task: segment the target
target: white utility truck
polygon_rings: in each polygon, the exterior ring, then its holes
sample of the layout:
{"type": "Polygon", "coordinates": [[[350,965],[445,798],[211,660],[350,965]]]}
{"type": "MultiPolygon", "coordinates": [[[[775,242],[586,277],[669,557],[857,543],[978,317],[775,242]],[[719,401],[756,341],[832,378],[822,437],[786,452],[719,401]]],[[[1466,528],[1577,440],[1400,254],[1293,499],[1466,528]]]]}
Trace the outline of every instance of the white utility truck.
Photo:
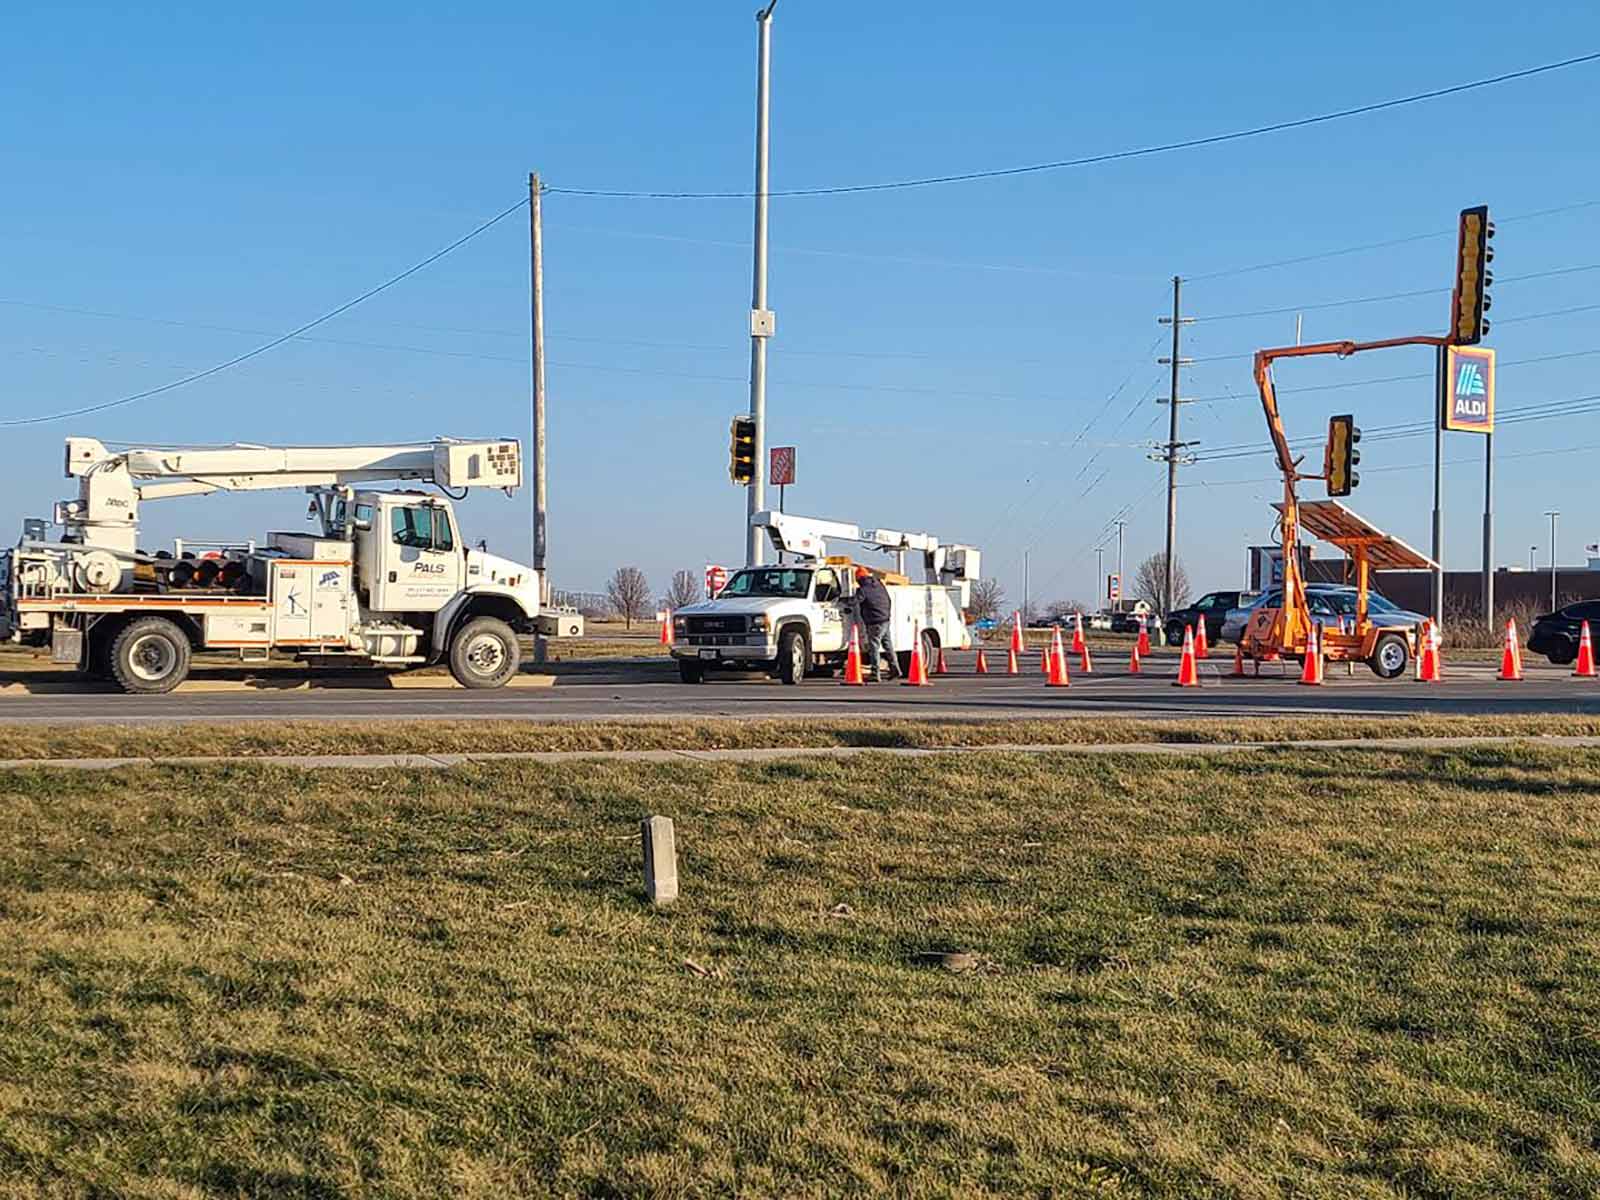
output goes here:
{"type": "Polygon", "coordinates": [[[854,542],[897,556],[895,573],[882,573],[892,603],[892,639],[905,671],[913,644],[921,638],[924,659],[930,663],[940,647],[967,648],[973,643],[964,616],[979,569],[979,551],[969,545],[941,544],[935,535],[880,529],[865,530],[856,525],[767,511],[751,516],[751,525],[765,530],[776,550],[793,558],[792,562],[746,568],[734,574],[716,598],[679,609],[673,616],[673,652],[683,682],[700,683],[709,669],[765,670],[788,684],[797,684],[808,674],[830,674],[844,663],[856,617],[854,563],[848,556],[828,556],[826,539],[854,542]],[[920,555],[926,582],[912,584],[905,574],[907,554],[920,555]]]}
{"type": "Polygon", "coordinates": [[[518,633],[581,636],[581,615],[545,606],[546,582],[533,569],[466,545],[447,492],[490,486],[512,493],[522,482],[520,444],[511,439],[354,447],[270,447],[255,445],[110,451],[98,440],[73,436],[66,441],[66,474],[79,480],[79,496],[56,504],[52,522],[63,531],[51,541],[45,520],[27,520],[18,547],[0,554],[0,639],[51,647],[53,660],[136,693],[167,693],[186,677],[195,650],[234,651],[243,662],[262,662],[276,649],[307,659],[401,668],[447,660],[456,679],[470,689],[502,687],[520,667],[518,633]],[[317,533],[270,532],[264,543],[176,542],[173,552],[139,550],[139,509],[145,501],[213,493],[303,487],[312,496],[308,517],[321,525],[317,533]],[[355,490],[355,483],[416,480],[445,492],[355,490]]]}

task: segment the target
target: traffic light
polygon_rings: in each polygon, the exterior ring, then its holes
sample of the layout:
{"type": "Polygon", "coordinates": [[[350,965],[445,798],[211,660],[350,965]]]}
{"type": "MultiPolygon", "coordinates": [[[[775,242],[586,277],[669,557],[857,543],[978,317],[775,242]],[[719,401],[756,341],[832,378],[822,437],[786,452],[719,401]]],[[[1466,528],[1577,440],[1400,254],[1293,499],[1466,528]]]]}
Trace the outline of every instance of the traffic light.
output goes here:
{"type": "Polygon", "coordinates": [[[731,423],[730,463],[729,470],[730,480],[736,484],[748,486],[753,482],[756,450],[755,441],[755,420],[748,416],[736,416],[731,423]]]}
{"type": "Polygon", "coordinates": [[[1490,244],[1496,230],[1489,218],[1487,205],[1462,210],[1459,221],[1457,273],[1452,298],[1452,319],[1448,340],[1454,345],[1476,345],[1489,332],[1490,324],[1485,316],[1492,306],[1488,289],[1494,281],[1489,267],[1495,255],[1490,244]]]}
{"type": "Polygon", "coordinates": [[[1348,496],[1359,483],[1359,476],[1354,469],[1361,461],[1360,451],[1356,448],[1361,438],[1361,431],[1355,426],[1351,414],[1331,417],[1325,453],[1325,472],[1328,496],[1348,496]]]}

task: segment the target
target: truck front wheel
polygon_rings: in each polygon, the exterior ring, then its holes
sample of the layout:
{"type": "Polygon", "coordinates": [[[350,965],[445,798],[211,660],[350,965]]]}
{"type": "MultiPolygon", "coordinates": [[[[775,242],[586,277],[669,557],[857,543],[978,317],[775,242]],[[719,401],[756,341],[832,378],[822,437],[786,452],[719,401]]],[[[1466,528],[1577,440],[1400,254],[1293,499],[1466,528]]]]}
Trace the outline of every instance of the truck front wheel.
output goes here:
{"type": "Polygon", "coordinates": [[[798,627],[790,627],[780,633],[777,663],[777,675],[785,685],[797,685],[804,680],[810,659],[810,650],[806,633],[798,627]]]}
{"type": "Polygon", "coordinates": [[[473,689],[495,689],[503,686],[517,673],[520,666],[520,648],[511,626],[498,618],[481,616],[468,621],[456,633],[450,645],[449,662],[451,673],[461,686],[473,689]]]}
{"type": "Polygon", "coordinates": [[[117,633],[110,646],[110,668],[115,680],[124,692],[132,694],[162,694],[172,691],[188,676],[191,660],[191,648],[187,636],[171,621],[163,617],[145,617],[134,620],[117,633]]]}
{"type": "Polygon", "coordinates": [[[681,682],[687,684],[699,684],[704,682],[704,668],[698,661],[686,659],[678,659],[677,666],[681,682]]]}

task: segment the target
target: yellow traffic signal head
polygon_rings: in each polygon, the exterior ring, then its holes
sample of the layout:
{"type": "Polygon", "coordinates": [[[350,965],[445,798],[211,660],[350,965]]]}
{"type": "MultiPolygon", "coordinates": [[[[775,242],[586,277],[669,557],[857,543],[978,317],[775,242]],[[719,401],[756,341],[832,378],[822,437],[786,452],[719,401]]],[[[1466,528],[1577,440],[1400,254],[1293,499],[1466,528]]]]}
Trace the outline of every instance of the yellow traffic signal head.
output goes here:
{"type": "Polygon", "coordinates": [[[730,460],[729,473],[731,482],[740,485],[748,485],[753,482],[756,452],[755,443],[755,423],[753,418],[748,416],[736,416],[731,420],[730,460]]]}
{"type": "Polygon", "coordinates": [[[1457,270],[1452,296],[1451,327],[1447,336],[1452,345],[1475,345],[1488,333],[1490,326],[1486,316],[1492,304],[1488,289],[1494,280],[1488,268],[1494,256],[1490,243],[1496,230],[1489,218],[1487,205],[1462,210],[1459,220],[1457,270]]]}
{"type": "Polygon", "coordinates": [[[1325,451],[1325,471],[1328,496],[1348,496],[1359,483],[1359,476],[1354,469],[1362,457],[1356,446],[1362,434],[1354,425],[1352,415],[1330,417],[1328,436],[1325,451]]]}

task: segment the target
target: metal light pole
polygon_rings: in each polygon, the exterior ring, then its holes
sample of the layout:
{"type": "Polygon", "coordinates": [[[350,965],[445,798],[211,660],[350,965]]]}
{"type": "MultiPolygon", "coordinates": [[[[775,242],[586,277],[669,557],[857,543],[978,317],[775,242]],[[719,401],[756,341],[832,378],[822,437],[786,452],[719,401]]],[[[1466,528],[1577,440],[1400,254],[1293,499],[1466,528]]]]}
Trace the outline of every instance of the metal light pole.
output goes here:
{"type": "Polygon", "coordinates": [[[1529,550],[1528,569],[1530,573],[1534,572],[1536,568],[1535,557],[1537,549],[1537,545],[1530,545],[1529,550]]]}
{"type": "MultiPolygon", "coordinates": [[[[533,477],[533,567],[539,580],[541,604],[549,604],[550,594],[547,567],[546,385],[545,380],[545,347],[543,299],[542,184],[537,172],[529,174],[532,372],[533,477]]],[[[536,634],[534,640],[534,662],[543,664],[547,657],[547,643],[543,634],[536,634]]]]}
{"type": "Polygon", "coordinates": [[[1557,611],[1557,524],[1560,514],[1559,510],[1548,510],[1544,515],[1550,518],[1551,526],[1550,570],[1551,586],[1551,612],[1557,611]]]}
{"type": "Polygon", "coordinates": [[[1023,625],[1027,624],[1029,619],[1028,602],[1029,576],[1029,550],[1025,549],[1023,555],[1023,581],[1021,613],[1023,625]]]}
{"type": "Polygon", "coordinates": [[[1109,591],[1105,586],[1105,575],[1103,567],[1104,546],[1094,548],[1097,557],[1096,582],[1096,591],[1097,597],[1102,594],[1101,589],[1105,589],[1105,593],[1108,597],[1109,591]]]}
{"type": "Polygon", "coordinates": [[[766,343],[775,331],[774,315],[767,307],[769,139],[771,16],[778,0],[772,0],[758,15],[758,78],[752,308],[750,316],[751,354],[750,383],[750,412],[754,425],[754,458],[751,481],[747,488],[746,565],[753,566],[764,563],[764,543],[760,532],[748,520],[765,507],[765,484],[768,470],[766,444],[766,343]]]}
{"type": "Polygon", "coordinates": [[[1116,523],[1117,535],[1117,568],[1118,588],[1117,609],[1121,609],[1121,600],[1124,590],[1124,531],[1126,522],[1119,519],[1116,523]]]}

